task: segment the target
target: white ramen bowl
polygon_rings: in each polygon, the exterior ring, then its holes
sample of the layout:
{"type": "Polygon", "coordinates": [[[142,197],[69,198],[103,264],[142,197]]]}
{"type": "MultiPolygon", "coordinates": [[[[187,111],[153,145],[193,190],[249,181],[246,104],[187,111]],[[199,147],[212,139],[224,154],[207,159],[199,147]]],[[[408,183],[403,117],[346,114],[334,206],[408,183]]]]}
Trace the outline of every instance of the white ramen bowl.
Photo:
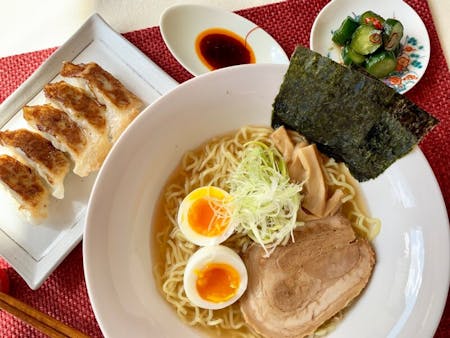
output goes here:
{"type": "MultiPolygon", "coordinates": [[[[287,69],[287,65],[267,65],[262,64],[232,67],[205,74],[182,84],[147,108],[126,131],[112,150],[100,172],[89,203],[83,245],[85,276],[92,306],[101,329],[106,337],[199,337],[200,333],[184,324],[157,290],[152,272],[153,264],[150,240],[153,212],[163,186],[185,152],[198,146],[212,137],[236,130],[245,125],[270,125],[272,103],[287,69]]],[[[443,310],[449,285],[449,224],[442,196],[432,172],[421,151],[417,149],[397,162],[377,179],[361,184],[371,213],[382,220],[382,230],[374,242],[377,255],[377,263],[371,280],[367,288],[329,337],[335,338],[352,337],[431,337],[437,326],[443,310]]]]}

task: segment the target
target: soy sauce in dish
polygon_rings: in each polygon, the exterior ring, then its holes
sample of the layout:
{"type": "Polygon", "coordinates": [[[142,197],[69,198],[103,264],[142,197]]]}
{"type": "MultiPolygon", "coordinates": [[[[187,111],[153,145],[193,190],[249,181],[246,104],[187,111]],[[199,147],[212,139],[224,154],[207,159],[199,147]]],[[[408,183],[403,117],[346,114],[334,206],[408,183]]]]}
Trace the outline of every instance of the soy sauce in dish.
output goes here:
{"type": "Polygon", "coordinates": [[[243,38],[231,31],[221,28],[212,28],[204,31],[199,34],[196,40],[195,45],[196,52],[203,64],[211,70],[222,68],[234,65],[255,63],[255,56],[253,50],[243,38]]]}

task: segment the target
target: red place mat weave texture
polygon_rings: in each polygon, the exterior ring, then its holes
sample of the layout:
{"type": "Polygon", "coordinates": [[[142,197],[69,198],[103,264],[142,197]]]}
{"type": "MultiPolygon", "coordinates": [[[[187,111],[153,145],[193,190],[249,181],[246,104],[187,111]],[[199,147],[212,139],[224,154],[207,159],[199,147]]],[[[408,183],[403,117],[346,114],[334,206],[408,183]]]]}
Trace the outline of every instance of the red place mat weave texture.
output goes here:
{"type": "MultiPolygon", "coordinates": [[[[440,120],[440,124],[421,142],[420,147],[427,158],[436,176],[444,197],[447,208],[450,211],[450,74],[438,38],[426,0],[406,0],[421,17],[425,24],[429,34],[431,43],[431,58],[425,74],[421,80],[406,96],[440,120]]],[[[31,291],[22,279],[4,260],[0,259],[0,267],[7,267],[11,281],[11,294],[34,307],[74,327],[92,337],[101,337],[102,334],[96,320],[88,298],[84,277],[81,246],[79,244],[38,290],[31,291]]],[[[249,19],[264,29],[278,41],[289,56],[297,44],[309,46],[309,34],[315,17],[328,2],[324,0],[292,0],[243,10],[236,12],[249,19]]],[[[51,48],[45,50],[2,58],[0,58],[0,104],[44,62],[57,48],[51,48]]],[[[128,39],[178,82],[184,82],[192,77],[172,56],[163,42],[158,26],[123,34],[128,39]]],[[[0,311],[0,337],[45,337],[38,331],[5,312],[0,311]]],[[[450,308],[448,300],[443,317],[434,336],[438,338],[450,337],[450,308]]]]}

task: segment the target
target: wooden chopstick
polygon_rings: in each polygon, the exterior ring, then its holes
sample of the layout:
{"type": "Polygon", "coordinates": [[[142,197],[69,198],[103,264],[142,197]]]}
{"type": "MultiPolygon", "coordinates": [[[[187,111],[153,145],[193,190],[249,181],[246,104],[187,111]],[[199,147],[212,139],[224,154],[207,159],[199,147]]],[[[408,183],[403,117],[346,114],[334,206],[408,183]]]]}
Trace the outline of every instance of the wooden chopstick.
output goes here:
{"type": "Polygon", "coordinates": [[[12,314],[18,318],[31,325],[43,333],[44,333],[53,338],[71,337],[84,338],[88,336],[77,330],[65,324],[34,308],[7,294],[0,292],[0,308],[12,314]]]}

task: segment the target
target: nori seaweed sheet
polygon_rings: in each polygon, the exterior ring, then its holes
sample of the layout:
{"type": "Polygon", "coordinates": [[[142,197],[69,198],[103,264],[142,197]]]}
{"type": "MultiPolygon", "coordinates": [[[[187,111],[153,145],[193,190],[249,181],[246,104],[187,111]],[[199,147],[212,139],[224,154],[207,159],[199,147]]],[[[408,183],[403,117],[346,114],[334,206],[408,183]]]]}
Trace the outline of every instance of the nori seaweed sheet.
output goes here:
{"type": "Polygon", "coordinates": [[[276,128],[283,125],[302,134],[311,142],[316,143],[321,152],[347,164],[350,171],[357,180],[364,181],[377,177],[395,161],[409,152],[438,121],[433,117],[406,98],[380,81],[365,75],[359,71],[343,66],[304,47],[298,46],[291,58],[289,67],[273,104],[272,126],[276,128]]]}

